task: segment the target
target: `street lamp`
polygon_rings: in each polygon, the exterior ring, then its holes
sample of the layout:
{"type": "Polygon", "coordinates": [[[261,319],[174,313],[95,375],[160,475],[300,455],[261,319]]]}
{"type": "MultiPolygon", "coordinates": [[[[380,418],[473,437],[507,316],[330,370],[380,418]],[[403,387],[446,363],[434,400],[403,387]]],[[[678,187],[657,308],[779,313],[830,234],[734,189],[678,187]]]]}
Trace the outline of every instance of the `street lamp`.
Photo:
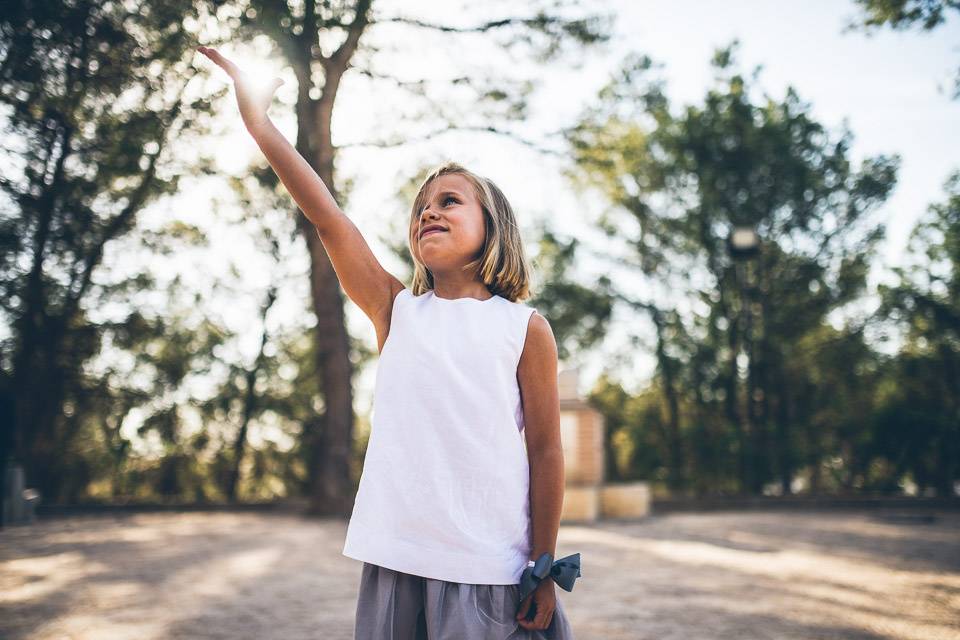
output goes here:
{"type": "MultiPolygon", "coordinates": [[[[753,330],[752,295],[753,291],[751,274],[749,268],[753,258],[760,252],[760,238],[756,230],[750,226],[736,226],[731,231],[727,241],[729,253],[734,262],[734,274],[740,295],[740,303],[735,328],[731,329],[740,340],[739,352],[741,348],[746,359],[747,378],[745,382],[744,405],[743,415],[737,426],[737,434],[740,446],[739,455],[740,479],[748,490],[752,480],[753,462],[750,439],[757,436],[753,432],[752,407],[753,382],[751,371],[754,365],[752,334],[753,330]]],[[[738,359],[738,353],[734,353],[733,358],[738,359]]]]}
{"type": "Polygon", "coordinates": [[[760,239],[758,234],[753,227],[739,226],[733,229],[728,238],[728,247],[732,258],[744,258],[751,257],[758,252],[760,244],[760,239]]]}

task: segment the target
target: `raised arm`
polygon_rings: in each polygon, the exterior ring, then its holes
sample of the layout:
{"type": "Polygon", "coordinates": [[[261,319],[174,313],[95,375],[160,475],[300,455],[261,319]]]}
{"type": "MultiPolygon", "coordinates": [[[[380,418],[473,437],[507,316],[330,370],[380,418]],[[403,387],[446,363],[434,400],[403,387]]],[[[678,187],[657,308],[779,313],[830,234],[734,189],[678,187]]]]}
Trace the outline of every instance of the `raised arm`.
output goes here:
{"type": "Polygon", "coordinates": [[[388,324],[393,298],[403,285],[396,277],[384,270],[354,223],[343,213],[325,184],[309,164],[273,124],[267,113],[273,94],[283,81],[278,78],[266,87],[257,88],[239,67],[214,49],[200,46],[197,50],[227,72],[234,84],[238,105],[244,124],[276,173],[301,210],[314,226],[331,260],[338,278],[346,293],[375,324],[381,344],[385,338],[384,320],[388,324]]]}

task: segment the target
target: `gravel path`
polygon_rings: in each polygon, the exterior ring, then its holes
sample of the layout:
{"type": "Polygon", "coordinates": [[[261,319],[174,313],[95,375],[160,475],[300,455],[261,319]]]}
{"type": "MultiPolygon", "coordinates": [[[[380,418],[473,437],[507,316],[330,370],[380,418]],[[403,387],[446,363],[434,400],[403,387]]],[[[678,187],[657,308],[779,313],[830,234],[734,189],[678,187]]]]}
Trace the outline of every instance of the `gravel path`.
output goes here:
{"type": "MultiPolygon", "coordinates": [[[[960,512],[936,512],[934,523],[888,521],[875,512],[739,512],[661,514],[640,521],[561,526],[557,557],[580,551],[583,570],[573,592],[558,590],[579,639],[643,640],[850,639],[960,640],[960,512]]],[[[221,639],[350,639],[361,564],[340,554],[347,523],[338,519],[313,519],[287,514],[185,512],[55,518],[0,530],[0,638],[7,640],[221,639]]]]}

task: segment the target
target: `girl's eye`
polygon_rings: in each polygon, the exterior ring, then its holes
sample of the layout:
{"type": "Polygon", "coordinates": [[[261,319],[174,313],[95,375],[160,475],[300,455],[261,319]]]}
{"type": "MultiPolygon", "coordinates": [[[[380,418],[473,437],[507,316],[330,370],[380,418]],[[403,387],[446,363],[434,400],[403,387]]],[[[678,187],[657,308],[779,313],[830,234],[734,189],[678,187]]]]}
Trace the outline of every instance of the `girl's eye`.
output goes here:
{"type": "MultiPolygon", "coordinates": [[[[446,196],[443,201],[443,205],[445,206],[448,201],[459,202],[452,196],[446,196]]],[[[423,210],[421,210],[421,214],[426,208],[425,206],[423,210]]]]}

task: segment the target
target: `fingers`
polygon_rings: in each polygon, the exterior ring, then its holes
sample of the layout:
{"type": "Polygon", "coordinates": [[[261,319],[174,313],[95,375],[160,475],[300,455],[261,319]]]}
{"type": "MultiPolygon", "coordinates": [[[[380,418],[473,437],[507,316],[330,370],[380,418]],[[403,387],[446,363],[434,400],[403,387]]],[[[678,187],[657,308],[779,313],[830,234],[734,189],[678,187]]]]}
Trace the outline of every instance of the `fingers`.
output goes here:
{"type": "Polygon", "coordinates": [[[533,621],[533,626],[540,630],[545,630],[549,625],[550,620],[553,614],[552,610],[543,609],[538,612],[533,621]]]}
{"type": "Polygon", "coordinates": [[[522,619],[518,620],[518,624],[522,627],[529,630],[546,630],[552,621],[553,611],[543,611],[537,613],[533,620],[526,620],[522,619]]]}
{"type": "Polygon", "coordinates": [[[538,603],[536,612],[534,618],[530,620],[526,619],[533,601],[533,596],[532,594],[522,601],[516,616],[519,625],[525,629],[532,630],[544,630],[549,627],[554,611],[553,607],[549,607],[545,604],[538,603]]]}
{"type": "Polygon", "coordinates": [[[536,619],[530,621],[522,620],[518,621],[518,624],[523,628],[529,630],[544,630],[548,629],[552,618],[552,613],[547,616],[544,622],[537,622],[536,619]]]}
{"type": "Polygon", "coordinates": [[[546,630],[551,623],[555,608],[555,603],[549,598],[543,597],[538,600],[535,598],[536,592],[531,594],[521,602],[516,618],[519,625],[525,629],[532,630],[546,630]],[[526,618],[534,602],[536,605],[533,619],[527,620],[526,618]]]}
{"type": "Polygon", "coordinates": [[[234,78],[241,73],[239,67],[214,49],[203,46],[198,46],[197,49],[200,53],[204,54],[216,64],[225,70],[231,78],[234,78]]]}
{"type": "Polygon", "coordinates": [[[521,620],[521,625],[523,620],[526,616],[529,610],[532,599],[532,595],[528,595],[521,603],[519,609],[516,615],[516,619],[521,620]]]}

